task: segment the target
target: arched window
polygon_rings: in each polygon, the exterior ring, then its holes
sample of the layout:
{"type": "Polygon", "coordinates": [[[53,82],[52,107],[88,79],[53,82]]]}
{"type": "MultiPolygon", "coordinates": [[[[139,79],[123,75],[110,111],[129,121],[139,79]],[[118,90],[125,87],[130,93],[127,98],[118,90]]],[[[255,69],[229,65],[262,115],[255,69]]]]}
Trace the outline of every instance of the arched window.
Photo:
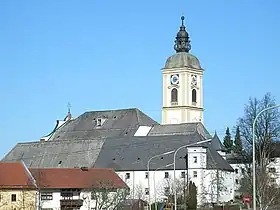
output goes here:
{"type": "Polygon", "coordinates": [[[178,92],[176,88],[173,88],[171,91],[171,102],[177,102],[178,100],[178,92]]]}
{"type": "Polygon", "coordinates": [[[195,103],[197,102],[196,90],[194,88],[192,91],[192,102],[195,103]]]}

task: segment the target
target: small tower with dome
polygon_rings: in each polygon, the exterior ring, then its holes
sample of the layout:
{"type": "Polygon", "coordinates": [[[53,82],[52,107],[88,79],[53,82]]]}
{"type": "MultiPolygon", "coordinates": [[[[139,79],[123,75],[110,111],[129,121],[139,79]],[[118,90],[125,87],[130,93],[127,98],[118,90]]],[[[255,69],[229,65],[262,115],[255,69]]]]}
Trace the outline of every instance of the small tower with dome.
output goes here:
{"type": "Polygon", "coordinates": [[[182,23],[175,39],[174,49],[176,53],[169,57],[168,58],[162,71],[163,87],[162,124],[175,124],[197,122],[203,123],[203,70],[198,59],[190,53],[191,47],[189,35],[184,24],[184,15],[181,18],[182,23]]]}

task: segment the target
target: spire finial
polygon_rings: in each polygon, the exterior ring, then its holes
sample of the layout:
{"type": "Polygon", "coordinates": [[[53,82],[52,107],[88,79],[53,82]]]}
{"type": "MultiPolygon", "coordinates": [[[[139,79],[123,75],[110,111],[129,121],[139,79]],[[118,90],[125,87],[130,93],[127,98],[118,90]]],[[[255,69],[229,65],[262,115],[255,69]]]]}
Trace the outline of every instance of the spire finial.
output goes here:
{"type": "Polygon", "coordinates": [[[184,16],[181,16],[181,20],[182,24],[181,24],[179,32],[177,34],[175,42],[174,48],[177,53],[182,52],[186,52],[188,53],[190,51],[191,47],[190,43],[189,36],[185,28],[184,22],[185,18],[184,16]]]}
{"type": "Polygon", "coordinates": [[[68,110],[68,114],[71,113],[71,109],[70,111],[71,107],[71,103],[69,101],[67,105],[68,110]]]}
{"type": "Polygon", "coordinates": [[[183,16],[181,16],[182,26],[184,26],[184,21],[185,17],[183,16]]]}

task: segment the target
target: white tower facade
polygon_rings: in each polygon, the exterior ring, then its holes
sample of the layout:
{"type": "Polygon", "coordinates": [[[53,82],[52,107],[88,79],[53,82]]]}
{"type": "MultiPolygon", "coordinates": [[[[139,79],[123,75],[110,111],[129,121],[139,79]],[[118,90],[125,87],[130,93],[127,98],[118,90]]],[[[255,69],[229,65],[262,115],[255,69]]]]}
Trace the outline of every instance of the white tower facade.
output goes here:
{"type": "Polygon", "coordinates": [[[194,56],[189,53],[191,47],[189,38],[188,34],[185,29],[184,22],[183,23],[184,17],[182,17],[182,24],[176,38],[175,45],[176,54],[169,57],[166,62],[165,66],[162,70],[163,82],[162,80],[163,88],[163,96],[162,119],[162,124],[175,124],[197,122],[203,122],[203,70],[200,65],[199,60],[194,56]]]}

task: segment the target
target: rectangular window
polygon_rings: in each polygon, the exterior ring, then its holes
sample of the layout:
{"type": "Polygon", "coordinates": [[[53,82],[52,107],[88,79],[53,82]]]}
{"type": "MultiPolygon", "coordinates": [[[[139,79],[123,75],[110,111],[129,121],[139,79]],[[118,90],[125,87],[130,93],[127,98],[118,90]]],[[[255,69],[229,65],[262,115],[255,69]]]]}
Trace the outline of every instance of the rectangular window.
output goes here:
{"type": "Polygon", "coordinates": [[[53,200],[53,193],[51,192],[42,192],[41,195],[41,200],[53,200]]]}
{"type": "Polygon", "coordinates": [[[181,172],[181,178],[185,178],[185,172],[181,172]]]}
{"type": "Polygon", "coordinates": [[[238,174],[238,169],[235,169],[235,173],[238,174]]]}
{"type": "Polygon", "coordinates": [[[16,202],[16,194],[12,194],[11,196],[11,200],[12,202],[16,202]]]}
{"type": "Polygon", "coordinates": [[[236,184],[239,184],[239,180],[237,178],[235,181],[236,184]]]}
{"type": "Polygon", "coordinates": [[[130,173],[126,173],[125,178],[126,179],[130,179],[130,173]]]}
{"type": "Polygon", "coordinates": [[[72,199],[74,194],[73,191],[69,190],[62,190],[61,192],[61,196],[64,198],[61,198],[65,200],[66,198],[66,200],[71,199],[72,199]]]}
{"type": "Polygon", "coordinates": [[[194,163],[197,163],[197,156],[194,156],[193,159],[194,159],[194,163]]]}
{"type": "Polygon", "coordinates": [[[149,172],[145,172],[145,179],[148,179],[149,175],[149,172]]]}
{"type": "Polygon", "coordinates": [[[145,195],[149,195],[149,188],[145,188],[145,195]]]}
{"type": "Polygon", "coordinates": [[[165,172],[164,178],[169,178],[169,172],[165,172]]]}
{"type": "Polygon", "coordinates": [[[245,169],[244,168],[240,169],[242,170],[242,174],[246,173],[245,172],[245,169]]]}
{"type": "Polygon", "coordinates": [[[193,177],[197,177],[197,171],[193,171],[193,177]]]}

